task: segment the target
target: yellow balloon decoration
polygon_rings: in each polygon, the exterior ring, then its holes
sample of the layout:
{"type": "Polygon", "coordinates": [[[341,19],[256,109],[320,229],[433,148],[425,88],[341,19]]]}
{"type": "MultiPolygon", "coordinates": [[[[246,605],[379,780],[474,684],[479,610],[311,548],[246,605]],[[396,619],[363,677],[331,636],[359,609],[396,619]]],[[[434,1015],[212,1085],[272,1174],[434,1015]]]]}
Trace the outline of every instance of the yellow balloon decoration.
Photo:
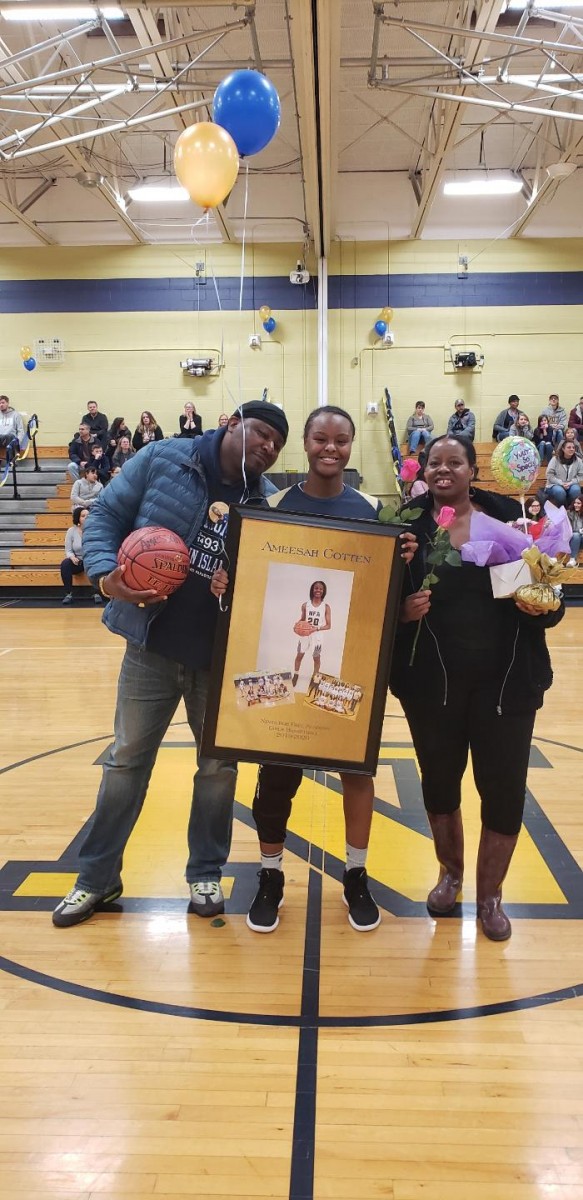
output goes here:
{"type": "Polygon", "coordinates": [[[270,307],[266,305],[262,305],[259,309],[259,315],[262,322],[266,320],[270,316],[272,311],[270,307]]]}
{"type": "Polygon", "coordinates": [[[22,346],[20,350],[20,355],[22,360],[24,361],[28,359],[32,356],[32,349],[28,346],[22,346]]]}
{"type": "Polygon", "coordinates": [[[389,307],[385,307],[381,310],[380,317],[381,319],[388,323],[392,320],[394,313],[393,309],[389,307]]]}
{"type": "Polygon", "coordinates": [[[180,183],[188,192],[192,200],[203,208],[212,208],[221,203],[233,188],[239,170],[239,159],[235,142],[225,129],[211,122],[201,122],[186,129],[179,137],[174,150],[174,164],[176,175],[180,183]]]}

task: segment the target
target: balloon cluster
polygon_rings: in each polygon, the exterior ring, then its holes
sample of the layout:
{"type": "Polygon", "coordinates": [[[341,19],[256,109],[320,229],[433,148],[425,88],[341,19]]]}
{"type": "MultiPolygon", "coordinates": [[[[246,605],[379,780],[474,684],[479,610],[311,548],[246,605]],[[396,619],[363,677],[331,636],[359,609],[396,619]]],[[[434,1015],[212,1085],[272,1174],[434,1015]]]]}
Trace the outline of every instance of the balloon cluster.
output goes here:
{"type": "Polygon", "coordinates": [[[511,436],[502,440],[493,451],[491,462],[492,473],[496,481],[509,492],[526,493],[537,477],[540,466],[540,458],[537,449],[531,441],[525,438],[516,436],[511,436]]]}
{"type": "Polygon", "coordinates": [[[270,307],[266,305],[262,305],[259,309],[259,315],[262,322],[263,328],[268,334],[272,334],[276,328],[276,320],[272,315],[272,311],[270,307]]]}
{"type": "Polygon", "coordinates": [[[393,309],[389,307],[382,308],[376,321],[374,327],[375,332],[381,337],[386,333],[393,316],[393,309]]]}
{"type": "Polygon", "coordinates": [[[29,346],[22,346],[20,352],[21,358],[25,369],[30,372],[34,370],[37,364],[35,359],[29,346]]]}
{"type": "Polygon", "coordinates": [[[191,199],[205,209],[215,207],[223,201],[233,188],[239,170],[239,157],[255,154],[266,147],[279,128],[281,111],[278,93],[270,80],[257,71],[245,69],[233,72],[219,84],[214,97],[211,122],[201,122],[187,128],[178,138],[174,153],[175,172],[180,183],[188,192],[191,199]]]}

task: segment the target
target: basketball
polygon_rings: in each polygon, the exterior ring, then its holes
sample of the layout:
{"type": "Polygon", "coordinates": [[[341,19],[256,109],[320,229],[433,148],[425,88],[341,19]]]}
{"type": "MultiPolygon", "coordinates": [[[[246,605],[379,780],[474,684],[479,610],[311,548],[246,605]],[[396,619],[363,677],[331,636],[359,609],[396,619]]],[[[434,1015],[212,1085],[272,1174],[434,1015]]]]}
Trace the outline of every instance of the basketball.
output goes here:
{"type": "Polygon", "coordinates": [[[300,637],[306,637],[311,635],[314,631],[314,627],[309,622],[300,620],[293,627],[295,634],[300,637]]]}
{"type": "Polygon", "coordinates": [[[123,542],[118,553],[118,565],[125,565],[124,582],[130,589],[137,591],[155,590],[161,597],[167,597],[177,590],[186,579],[189,571],[189,554],[187,546],[177,534],[162,527],[152,526],[134,530],[123,542]]]}

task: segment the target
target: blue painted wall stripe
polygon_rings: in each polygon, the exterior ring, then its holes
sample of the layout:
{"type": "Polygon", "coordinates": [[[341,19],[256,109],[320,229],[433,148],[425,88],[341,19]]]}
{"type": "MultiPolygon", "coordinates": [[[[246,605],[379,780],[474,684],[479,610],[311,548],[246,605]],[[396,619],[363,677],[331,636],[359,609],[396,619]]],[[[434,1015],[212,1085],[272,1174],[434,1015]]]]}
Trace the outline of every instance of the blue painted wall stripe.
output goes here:
{"type": "MultiPolygon", "coordinates": [[[[459,279],[453,274],[415,274],[344,276],[331,276],[329,280],[329,305],[331,309],[379,309],[386,305],[399,309],[412,308],[567,305],[583,304],[583,272],[527,272],[475,274],[459,279]]],[[[159,278],[73,279],[0,281],[0,313],[99,312],[197,312],[238,311],[240,282],[236,277],[217,278],[220,306],[212,279],[200,286],[191,278],[159,278]]],[[[316,279],[305,286],[292,285],[287,277],[263,277],[244,281],[243,310],[256,312],[261,304],[270,304],[276,318],[284,311],[314,310],[317,305],[316,279]]]]}

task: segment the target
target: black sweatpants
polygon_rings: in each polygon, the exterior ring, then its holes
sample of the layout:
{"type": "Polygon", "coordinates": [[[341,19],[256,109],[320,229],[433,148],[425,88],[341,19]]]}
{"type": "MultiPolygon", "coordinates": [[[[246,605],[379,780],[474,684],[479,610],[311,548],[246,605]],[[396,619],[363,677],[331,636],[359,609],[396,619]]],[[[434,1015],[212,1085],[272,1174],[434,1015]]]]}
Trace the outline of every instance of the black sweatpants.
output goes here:
{"type": "Polygon", "coordinates": [[[424,804],[429,813],[453,813],[461,804],[461,782],[471,750],[474,780],[481,800],[481,820],[488,829],[504,835],[514,835],[520,831],[524,806],[529,755],[536,710],[516,713],[509,707],[499,716],[497,712],[499,685],[474,681],[469,671],[468,677],[450,678],[447,705],[428,696],[401,698],[420,767],[424,804]]]}
{"type": "Polygon", "coordinates": [[[259,767],[257,784],[253,802],[252,811],[260,842],[277,845],[285,841],[288,820],[291,812],[293,800],[301,784],[303,773],[302,768],[272,764],[264,764],[259,767]]]}
{"type": "Polygon", "coordinates": [[[66,591],[68,594],[72,589],[72,579],[74,575],[82,574],[84,570],[83,562],[76,564],[67,556],[60,564],[60,569],[62,581],[66,591]]]}

